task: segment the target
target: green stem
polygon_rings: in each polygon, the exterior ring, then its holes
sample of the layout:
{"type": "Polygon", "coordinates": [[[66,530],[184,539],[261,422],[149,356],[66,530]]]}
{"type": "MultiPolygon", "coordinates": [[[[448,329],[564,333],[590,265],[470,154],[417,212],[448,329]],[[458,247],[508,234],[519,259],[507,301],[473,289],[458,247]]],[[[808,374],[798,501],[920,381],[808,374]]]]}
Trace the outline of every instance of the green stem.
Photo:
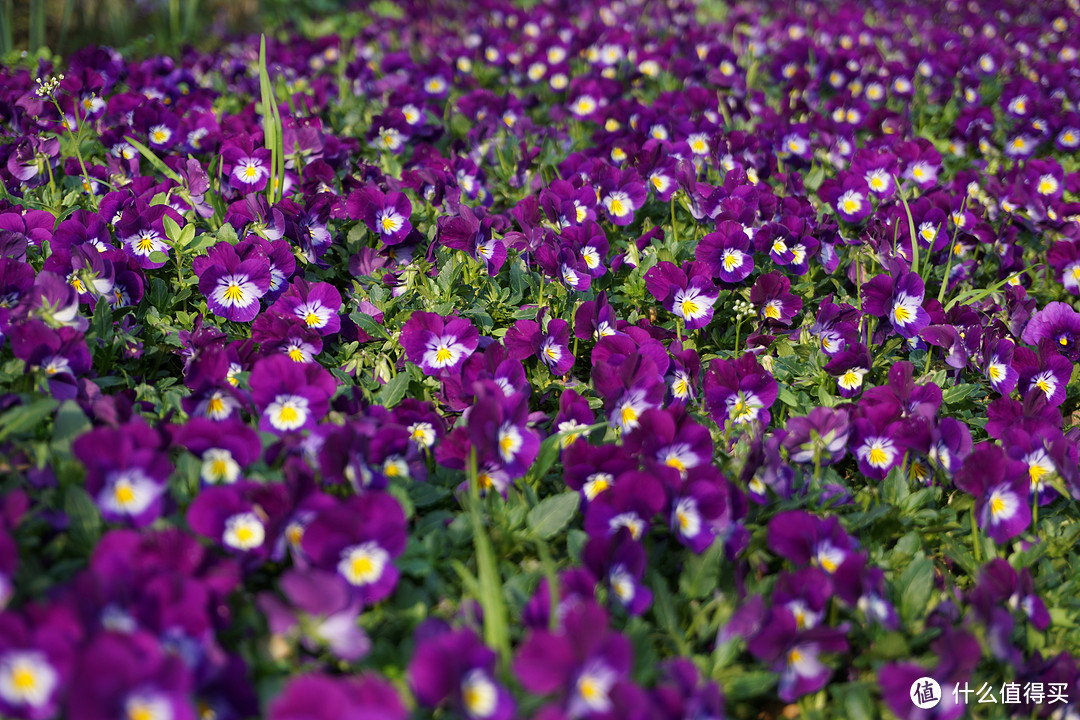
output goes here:
{"type": "Polygon", "coordinates": [[[483,611],[484,641],[498,652],[504,669],[508,668],[511,657],[506,607],[502,594],[502,586],[497,567],[494,552],[481,515],[481,503],[478,477],[476,448],[470,450],[469,465],[469,513],[472,525],[480,591],[480,601],[483,611]]]}
{"type": "Polygon", "coordinates": [[[673,194],[670,201],[671,222],[672,228],[672,236],[673,242],[677,251],[678,245],[678,237],[677,226],[675,216],[675,203],[674,194],[673,194]]]}
{"type": "Polygon", "coordinates": [[[981,564],[982,561],[981,556],[981,544],[976,517],[975,504],[973,503],[970,511],[971,529],[974,555],[976,562],[981,564]]]}

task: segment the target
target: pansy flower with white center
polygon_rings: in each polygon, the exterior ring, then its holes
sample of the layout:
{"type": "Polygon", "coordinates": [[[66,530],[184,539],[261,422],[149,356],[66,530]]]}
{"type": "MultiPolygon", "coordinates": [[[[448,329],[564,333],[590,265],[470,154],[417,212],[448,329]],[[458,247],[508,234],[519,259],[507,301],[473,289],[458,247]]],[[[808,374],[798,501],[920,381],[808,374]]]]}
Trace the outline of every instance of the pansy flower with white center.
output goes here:
{"type": "Polygon", "coordinates": [[[314,330],[323,336],[332,335],[340,331],[341,321],[338,313],[341,308],[341,295],[333,285],[324,282],[310,283],[301,278],[297,278],[290,285],[287,291],[269,308],[269,312],[285,316],[295,317],[303,322],[305,326],[314,330]]]}
{"type": "Polygon", "coordinates": [[[260,414],[260,430],[280,434],[312,427],[325,415],[329,408],[329,399],[336,391],[336,379],[317,363],[297,363],[286,356],[277,354],[256,361],[249,380],[253,399],[260,414]]]}
{"type": "Polygon", "coordinates": [[[647,198],[647,190],[644,182],[634,169],[621,170],[606,165],[599,173],[598,196],[601,205],[605,210],[609,220],[617,226],[629,225],[633,220],[635,211],[643,206],[647,198]]]}
{"type": "Polygon", "coordinates": [[[872,360],[868,349],[860,343],[855,343],[850,348],[834,353],[824,368],[827,373],[836,378],[838,390],[842,397],[849,398],[858,396],[863,388],[863,380],[872,367],[872,360]]]}
{"type": "Polygon", "coordinates": [[[862,223],[874,210],[871,200],[872,192],[867,180],[856,172],[843,172],[835,179],[826,179],[819,189],[819,196],[831,205],[841,219],[846,222],[853,224],[862,223]]]}
{"type": "Polygon", "coordinates": [[[142,269],[156,269],[163,266],[167,260],[154,260],[151,256],[156,253],[170,255],[170,248],[165,239],[165,232],[162,219],[166,214],[181,227],[186,223],[172,207],[165,205],[145,206],[140,200],[124,210],[116,224],[116,233],[126,254],[133,259],[142,269]]]}
{"type": "Polygon", "coordinates": [[[514,672],[527,691],[539,695],[557,694],[557,702],[565,711],[567,717],[598,717],[613,710],[618,696],[618,686],[629,680],[631,661],[631,646],[625,637],[609,629],[607,613],[590,598],[569,607],[563,617],[562,628],[558,633],[540,629],[533,630],[520,648],[514,662],[514,672]]]}
{"type": "Polygon", "coordinates": [[[860,470],[866,477],[879,480],[884,479],[890,470],[902,461],[905,448],[900,444],[898,434],[900,426],[895,413],[895,406],[881,404],[871,406],[866,409],[863,417],[859,417],[852,423],[853,431],[850,437],[850,445],[857,460],[860,470]]]}
{"type": "Polygon", "coordinates": [[[350,217],[363,220],[369,229],[386,245],[395,245],[403,242],[412,230],[410,219],[412,208],[410,201],[403,193],[397,192],[384,193],[374,185],[351,193],[346,201],[346,210],[350,217]]]}
{"type": "Polygon", "coordinates": [[[401,341],[409,361],[419,366],[426,374],[437,375],[452,371],[476,350],[479,340],[478,332],[472,323],[455,315],[443,316],[419,311],[414,313],[402,328],[401,341]]]}
{"type": "Polygon", "coordinates": [[[133,469],[115,473],[109,479],[97,498],[98,503],[102,510],[104,516],[131,518],[143,515],[163,492],[163,488],[148,477],[141,470],[133,469]]]}
{"type": "Polygon", "coordinates": [[[759,421],[763,426],[768,424],[770,416],[768,410],[778,397],[778,386],[773,376],[760,365],[752,354],[745,354],[734,360],[713,359],[704,378],[704,394],[712,419],[721,426],[730,421],[738,425],[759,421]]]}
{"type": "Polygon", "coordinates": [[[705,235],[698,244],[695,258],[707,265],[712,277],[717,278],[726,283],[738,283],[745,279],[754,270],[754,264],[749,237],[741,224],[731,220],[725,220],[718,223],[716,231],[705,235]]]}
{"type": "Polygon", "coordinates": [[[205,418],[195,417],[188,420],[179,430],[175,441],[185,447],[200,460],[200,482],[205,485],[231,484],[240,480],[244,468],[259,458],[261,447],[257,433],[245,423],[235,419],[221,422],[205,418]]]}
{"type": "Polygon", "coordinates": [[[470,629],[452,630],[448,627],[432,627],[423,635],[418,635],[416,648],[408,667],[409,682],[419,703],[433,709],[449,702],[460,715],[470,720],[509,720],[514,715],[515,707],[509,692],[495,680],[496,654],[470,629]]]}
{"type": "Polygon", "coordinates": [[[1024,462],[1009,458],[1000,447],[989,442],[983,442],[976,447],[954,478],[955,484],[962,490],[974,496],[976,517],[980,528],[997,543],[1004,543],[1025,531],[1030,525],[1032,518],[1031,506],[1029,501],[1030,483],[1028,467],[1024,462]]]}
{"type": "Polygon", "coordinates": [[[1073,362],[1057,352],[1053,339],[1043,339],[1039,345],[1039,349],[1036,353],[1026,347],[1018,346],[1014,349],[1012,367],[1018,372],[1018,387],[1022,397],[1033,391],[1041,392],[1051,407],[1057,407],[1065,401],[1066,389],[1072,374],[1073,362]]]}
{"type": "Polygon", "coordinates": [[[802,309],[802,299],[790,293],[791,281],[785,276],[775,271],[758,277],[750,292],[750,301],[757,309],[759,316],[769,324],[790,326],[794,317],[802,309]]]}
{"type": "Polygon", "coordinates": [[[507,245],[502,239],[493,237],[493,218],[481,212],[479,216],[466,203],[459,206],[457,215],[440,217],[438,221],[437,241],[447,247],[464,252],[483,263],[491,276],[497,275],[507,258],[507,245]]]}
{"type": "Polygon", "coordinates": [[[647,558],[643,546],[633,538],[629,529],[623,528],[613,534],[591,536],[582,553],[583,565],[595,576],[606,580],[611,601],[620,604],[630,615],[639,615],[647,610],[651,604],[652,594],[643,581],[647,558]]]}
{"type": "Polygon", "coordinates": [[[238,252],[241,246],[233,246],[227,243],[219,243],[214,245],[206,255],[195,258],[194,269],[199,278],[200,291],[206,296],[209,309],[220,317],[239,322],[248,322],[254,319],[261,309],[260,301],[270,287],[270,267],[268,259],[257,248],[242,257],[238,252]]]}
{"type": "Polygon", "coordinates": [[[684,321],[687,330],[694,330],[706,326],[713,316],[713,307],[719,296],[719,291],[713,283],[708,266],[703,262],[695,261],[688,264],[685,271],[672,263],[662,260],[644,275],[647,289],[669,311],[684,321]]]}
{"type": "Polygon", "coordinates": [[[167,480],[173,468],[166,451],[164,436],[137,416],[131,420],[116,427],[100,427],[85,433],[76,439],[72,446],[73,455],[86,467],[86,491],[97,504],[105,520],[124,523],[139,528],[149,524],[161,515],[167,480]]]}
{"type": "Polygon", "coordinates": [[[922,278],[916,273],[908,271],[901,267],[895,267],[892,274],[876,276],[863,285],[863,311],[872,315],[887,318],[896,332],[905,338],[914,338],[930,323],[930,317],[922,306],[924,298],[924,286],[922,278]]]}
{"type": "Polygon", "coordinates": [[[283,518],[286,490],[279,485],[241,481],[231,484],[205,487],[188,508],[186,520],[193,531],[218,543],[229,552],[260,558],[266,558],[272,549],[271,534],[283,518]]]}
{"type": "Polygon", "coordinates": [[[543,364],[550,368],[552,373],[558,376],[565,375],[573,365],[574,358],[569,349],[570,335],[569,323],[560,319],[547,320],[547,330],[541,330],[541,324],[545,319],[542,311],[537,321],[520,319],[509,329],[504,339],[504,343],[511,358],[522,360],[537,355],[543,364]]]}
{"type": "Polygon", "coordinates": [[[381,491],[372,490],[317,511],[304,531],[301,543],[302,547],[314,566],[339,575],[349,586],[353,595],[364,604],[375,603],[389,595],[397,583],[399,572],[391,561],[403,552],[407,539],[406,521],[400,506],[392,496],[381,491]]]}
{"type": "Polygon", "coordinates": [[[0,708],[14,716],[37,717],[49,717],[48,710],[55,707],[57,690],[61,680],[60,674],[44,652],[34,649],[10,649],[0,654],[0,708]]]}

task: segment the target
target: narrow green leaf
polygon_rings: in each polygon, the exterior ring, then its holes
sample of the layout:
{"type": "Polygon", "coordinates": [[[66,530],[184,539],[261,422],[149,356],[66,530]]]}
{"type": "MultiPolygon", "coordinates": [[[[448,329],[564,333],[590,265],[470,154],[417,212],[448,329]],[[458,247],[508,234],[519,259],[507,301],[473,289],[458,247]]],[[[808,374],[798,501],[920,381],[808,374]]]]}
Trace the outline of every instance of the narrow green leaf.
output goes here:
{"type": "Polygon", "coordinates": [[[167,177],[180,185],[184,184],[182,178],[172,170],[146,146],[129,135],[124,137],[124,140],[130,144],[146,159],[150,162],[153,167],[167,177]]]}
{"type": "Polygon", "coordinates": [[[536,537],[543,539],[549,539],[567,527],[577,511],[580,503],[580,494],[575,490],[546,498],[530,511],[526,518],[526,524],[536,537]]]}
{"type": "Polygon", "coordinates": [[[0,415],[0,441],[5,440],[10,436],[27,432],[36,428],[47,419],[60,404],[57,400],[50,398],[43,398],[29,404],[15,407],[0,415]]]}

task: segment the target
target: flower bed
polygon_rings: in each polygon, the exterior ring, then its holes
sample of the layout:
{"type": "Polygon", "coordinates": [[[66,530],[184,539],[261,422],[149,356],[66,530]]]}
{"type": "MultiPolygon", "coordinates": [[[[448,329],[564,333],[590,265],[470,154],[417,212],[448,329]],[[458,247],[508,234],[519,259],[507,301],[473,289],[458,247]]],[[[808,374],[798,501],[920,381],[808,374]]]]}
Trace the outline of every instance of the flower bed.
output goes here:
{"type": "Polygon", "coordinates": [[[89,47],[59,62],[18,60],[0,74],[0,651],[0,716],[140,720],[484,718],[593,719],[1070,717],[1080,711],[1078,552],[1080,358],[1080,84],[1076,40],[1080,10],[1027,3],[837,5],[798,13],[764,0],[719,10],[681,2],[546,3],[523,9],[508,3],[376,6],[175,58],[135,59],[89,47]]]}

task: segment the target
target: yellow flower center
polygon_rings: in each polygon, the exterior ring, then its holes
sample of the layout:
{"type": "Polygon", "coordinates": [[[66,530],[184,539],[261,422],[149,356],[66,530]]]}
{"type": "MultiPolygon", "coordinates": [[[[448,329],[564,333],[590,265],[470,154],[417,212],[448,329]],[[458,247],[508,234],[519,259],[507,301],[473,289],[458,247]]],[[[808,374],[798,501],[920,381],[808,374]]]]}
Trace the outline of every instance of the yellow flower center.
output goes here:
{"type": "Polygon", "coordinates": [[[235,302],[243,301],[244,297],[243,290],[239,284],[235,282],[230,282],[223,294],[223,298],[228,301],[235,302]]]}

